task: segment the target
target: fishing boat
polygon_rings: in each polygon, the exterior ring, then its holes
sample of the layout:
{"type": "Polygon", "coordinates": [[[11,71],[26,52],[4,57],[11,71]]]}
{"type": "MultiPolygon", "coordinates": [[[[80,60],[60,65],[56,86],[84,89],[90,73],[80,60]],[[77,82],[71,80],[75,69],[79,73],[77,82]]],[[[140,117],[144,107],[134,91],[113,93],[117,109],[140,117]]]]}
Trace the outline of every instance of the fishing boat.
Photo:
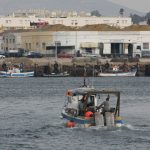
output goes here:
{"type": "Polygon", "coordinates": [[[110,77],[121,76],[132,77],[136,76],[137,71],[135,69],[134,71],[124,72],[115,72],[117,71],[113,72],[108,72],[104,73],[102,72],[98,73],[98,76],[101,77],[110,77]]]}
{"type": "Polygon", "coordinates": [[[137,70],[137,69],[126,71],[120,70],[116,65],[113,69],[112,67],[112,70],[105,72],[100,71],[97,76],[102,77],[110,77],[121,76],[132,77],[136,76],[137,70]]]}
{"type": "Polygon", "coordinates": [[[71,89],[67,90],[66,95],[67,98],[61,114],[63,119],[67,120],[66,125],[67,127],[71,127],[80,126],[86,128],[93,126],[105,127],[119,127],[123,125],[122,119],[120,115],[120,93],[119,91],[107,90],[99,90],[92,87],[87,86],[83,86],[75,89],[71,89]],[[105,107],[100,107],[102,102],[105,98],[108,99],[109,97],[109,111],[105,112],[103,111],[105,107]],[[81,102],[82,104],[83,102],[82,107],[81,106],[81,102]]]}
{"type": "Polygon", "coordinates": [[[43,74],[43,77],[66,77],[70,76],[70,74],[66,72],[61,72],[63,73],[55,73],[47,74],[43,74]]]}
{"type": "Polygon", "coordinates": [[[7,71],[0,71],[0,77],[11,77],[9,78],[14,77],[33,77],[34,75],[34,71],[27,72],[23,72],[18,68],[13,68],[7,71]]]}

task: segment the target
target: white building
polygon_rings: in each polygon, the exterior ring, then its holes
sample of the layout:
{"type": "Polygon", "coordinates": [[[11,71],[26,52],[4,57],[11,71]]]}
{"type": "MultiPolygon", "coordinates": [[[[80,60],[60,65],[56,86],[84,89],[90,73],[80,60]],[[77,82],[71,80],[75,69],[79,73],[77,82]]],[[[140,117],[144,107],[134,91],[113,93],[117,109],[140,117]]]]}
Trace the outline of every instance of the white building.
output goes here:
{"type": "Polygon", "coordinates": [[[150,31],[62,31],[60,32],[54,32],[53,35],[53,42],[48,45],[50,46],[47,46],[47,50],[51,50],[55,51],[56,49],[55,43],[60,43],[57,47],[57,49],[58,53],[62,51],[73,53],[77,52],[78,49],[82,53],[87,53],[103,55],[112,56],[116,56],[127,55],[134,56],[139,52],[142,50],[150,50],[150,31]]]}
{"type": "Polygon", "coordinates": [[[42,17],[44,18],[33,16],[28,16],[20,17],[22,16],[17,17],[13,16],[8,16],[6,17],[0,17],[0,27],[2,27],[5,29],[26,29],[33,28],[30,23],[42,23],[46,22],[50,25],[61,24],[67,26],[73,26],[75,27],[87,25],[100,24],[106,24],[108,25],[117,27],[122,28],[132,25],[132,21],[130,17],[95,17],[89,16],[91,17],[79,17],[81,16],[73,17],[69,17],[63,18],[65,17],[59,18],[48,18],[42,17]]]}
{"type": "Polygon", "coordinates": [[[19,32],[15,31],[17,32],[7,32],[3,34],[3,38],[2,49],[6,51],[11,50],[16,50],[23,47],[22,46],[21,43],[22,45],[21,37],[21,32],[17,31],[19,32]]]}
{"type": "Polygon", "coordinates": [[[4,34],[0,33],[0,50],[4,49],[2,48],[3,42],[3,35],[4,34]]]}

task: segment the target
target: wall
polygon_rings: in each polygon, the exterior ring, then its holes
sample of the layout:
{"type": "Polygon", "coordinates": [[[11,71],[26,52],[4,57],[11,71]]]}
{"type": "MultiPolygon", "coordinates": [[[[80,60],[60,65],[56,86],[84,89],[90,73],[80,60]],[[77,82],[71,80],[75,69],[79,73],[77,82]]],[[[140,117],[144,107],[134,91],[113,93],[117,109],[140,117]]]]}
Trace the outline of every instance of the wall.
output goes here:
{"type": "Polygon", "coordinates": [[[22,48],[31,50],[32,51],[36,51],[44,53],[46,53],[46,45],[48,45],[53,42],[51,42],[52,40],[52,32],[50,31],[36,31],[38,32],[34,31],[35,32],[31,31],[33,32],[24,32],[21,34],[22,40],[22,48]]]}
{"type": "MultiPolygon", "coordinates": [[[[124,45],[124,44],[133,44],[134,50],[135,50],[134,44],[135,46],[138,42],[139,43],[142,45],[146,42],[146,43],[150,44],[150,31],[141,31],[143,32],[137,31],[98,31],[100,32],[96,31],[61,31],[59,32],[55,32],[53,33],[54,39],[53,37],[53,42],[58,41],[62,42],[61,43],[61,45],[75,45],[76,49],[76,50],[81,49],[81,44],[90,42],[91,43],[97,43],[98,46],[98,43],[104,43],[104,54],[111,54],[111,43],[120,43],[124,45]]],[[[123,45],[124,50],[122,51],[127,54],[128,52],[128,50],[123,45]]]]}
{"type": "Polygon", "coordinates": [[[3,36],[3,49],[6,50],[13,50],[23,47],[21,45],[22,41],[21,40],[21,34],[20,33],[16,33],[10,32],[8,33],[4,33],[3,36]]]}
{"type": "Polygon", "coordinates": [[[106,24],[112,26],[114,26],[122,28],[132,25],[132,21],[130,17],[76,17],[58,18],[42,18],[33,16],[25,17],[14,17],[8,16],[10,17],[0,17],[0,26],[4,27],[5,29],[14,28],[21,29],[25,29],[34,28],[30,26],[30,22],[47,22],[51,25],[60,24],[67,26],[80,26],[96,24],[106,24]]]}

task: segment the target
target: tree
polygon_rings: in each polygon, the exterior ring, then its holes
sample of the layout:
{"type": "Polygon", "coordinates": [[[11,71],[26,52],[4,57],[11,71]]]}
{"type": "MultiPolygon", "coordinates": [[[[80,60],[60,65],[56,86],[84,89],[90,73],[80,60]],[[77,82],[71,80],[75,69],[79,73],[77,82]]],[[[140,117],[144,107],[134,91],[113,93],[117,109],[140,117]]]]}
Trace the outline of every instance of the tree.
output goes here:
{"type": "Polygon", "coordinates": [[[94,10],[91,12],[91,16],[95,16],[100,17],[101,15],[98,10],[94,10]]]}
{"type": "Polygon", "coordinates": [[[150,18],[147,19],[147,24],[150,25],[150,18]]]}
{"type": "Polygon", "coordinates": [[[124,14],[124,9],[122,7],[119,12],[119,13],[122,17],[124,14]]]}
{"type": "Polygon", "coordinates": [[[144,16],[140,16],[136,14],[130,14],[130,18],[131,17],[134,24],[139,24],[140,22],[147,21],[147,24],[150,25],[150,12],[149,12],[144,16]]]}
{"type": "Polygon", "coordinates": [[[142,17],[136,14],[131,14],[130,17],[132,18],[133,24],[138,24],[143,21],[144,21],[144,17],[142,17]]]}

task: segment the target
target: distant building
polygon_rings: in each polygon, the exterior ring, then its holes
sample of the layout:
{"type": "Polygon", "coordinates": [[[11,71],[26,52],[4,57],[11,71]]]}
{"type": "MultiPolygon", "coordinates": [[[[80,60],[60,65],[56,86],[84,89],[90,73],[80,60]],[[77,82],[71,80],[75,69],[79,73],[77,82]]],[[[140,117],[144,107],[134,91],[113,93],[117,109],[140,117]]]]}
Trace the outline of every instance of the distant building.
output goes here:
{"type": "Polygon", "coordinates": [[[49,43],[52,43],[53,39],[52,33],[54,32],[50,31],[35,31],[37,30],[33,31],[35,30],[27,32],[22,32],[21,36],[22,42],[22,48],[25,49],[32,51],[40,52],[44,54],[48,53],[50,52],[46,51],[46,45],[49,45],[49,43]]]}
{"type": "Polygon", "coordinates": [[[27,50],[40,52],[44,54],[49,54],[54,55],[56,52],[59,53],[63,52],[71,54],[76,54],[78,50],[81,53],[86,53],[112,57],[120,57],[124,55],[133,56],[141,56],[141,52],[147,50],[145,51],[150,51],[150,26],[133,26],[130,28],[126,28],[127,31],[122,31],[116,29],[118,28],[114,28],[104,25],[99,26],[93,25],[95,26],[89,26],[76,30],[73,28],[60,25],[54,25],[56,26],[51,26],[39,29],[30,30],[26,30],[8,31],[3,34],[3,41],[2,45],[4,50],[16,49],[20,48],[27,49],[27,50]],[[139,31],[142,29],[144,31],[139,31]]]}
{"type": "Polygon", "coordinates": [[[37,15],[33,13],[27,13],[29,14],[24,13],[18,14],[12,14],[14,15],[0,17],[0,27],[2,27],[5,29],[32,29],[40,26],[41,25],[48,25],[46,24],[52,25],[61,24],[67,26],[71,26],[76,27],[88,25],[99,24],[106,24],[112,26],[118,27],[119,28],[123,28],[132,25],[132,21],[130,17],[102,17],[88,16],[90,15],[84,16],[84,13],[81,14],[81,16],[78,16],[76,12],[67,13],[67,15],[65,12],[60,14],[57,12],[52,12],[51,16],[48,17],[43,15],[37,15]],[[55,17],[58,16],[60,17],[55,17]]]}
{"type": "Polygon", "coordinates": [[[11,50],[15,50],[21,48],[22,48],[22,47],[21,32],[19,31],[11,31],[3,33],[3,40],[2,49],[6,51],[11,50]]]}
{"type": "Polygon", "coordinates": [[[0,33],[0,50],[4,49],[3,48],[3,33],[0,33]]]}
{"type": "Polygon", "coordinates": [[[120,57],[125,55],[132,56],[141,56],[141,51],[147,50],[150,51],[150,31],[77,31],[79,32],[73,31],[68,32],[62,31],[64,32],[59,31],[61,32],[54,32],[53,35],[53,43],[47,47],[47,51],[48,50],[54,51],[52,52],[55,53],[56,47],[54,46],[50,46],[56,44],[54,43],[59,42],[59,46],[57,47],[57,51],[60,52],[64,51],[65,52],[75,54],[78,50],[81,53],[97,54],[97,55],[113,57],[120,57]]]}

